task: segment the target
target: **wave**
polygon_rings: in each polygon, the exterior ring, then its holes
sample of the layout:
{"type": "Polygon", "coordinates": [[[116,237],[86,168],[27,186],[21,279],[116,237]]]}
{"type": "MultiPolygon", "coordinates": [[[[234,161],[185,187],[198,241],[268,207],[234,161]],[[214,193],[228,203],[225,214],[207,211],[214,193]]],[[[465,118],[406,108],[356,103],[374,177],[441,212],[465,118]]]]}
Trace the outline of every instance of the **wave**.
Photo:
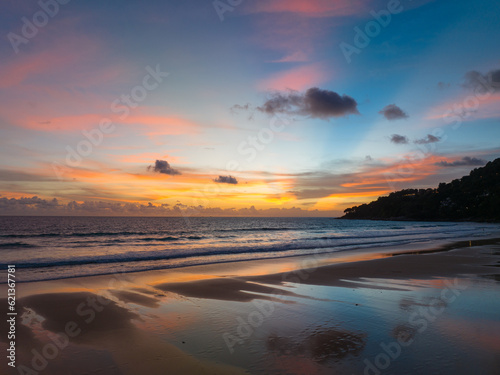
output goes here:
{"type": "MultiPolygon", "coordinates": [[[[101,232],[79,233],[51,233],[29,234],[12,234],[0,235],[0,238],[36,238],[55,237],[60,238],[83,237],[100,237],[127,236],[142,236],[161,235],[170,234],[170,232],[160,231],[154,232],[150,231],[144,232],[127,232],[101,232]]],[[[177,237],[173,237],[167,236],[162,239],[152,238],[151,239],[147,238],[142,240],[169,240],[169,238],[180,239],[177,237]]],[[[176,234],[181,236],[193,232],[173,232],[176,234]]]]}
{"type": "MultiPolygon", "coordinates": [[[[136,232],[132,231],[110,232],[92,232],[54,233],[23,234],[4,234],[0,235],[0,238],[33,238],[56,237],[91,237],[114,236],[131,236],[160,235],[171,234],[181,236],[189,234],[187,238],[192,237],[199,237],[191,235],[196,231],[190,230],[192,231],[152,231],[136,232]]],[[[264,227],[260,228],[250,228],[228,229],[217,229],[212,231],[208,230],[206,231],[210,232],[255,232],[278,231],[290,231],[295,230],[299,231],[303,228],[285,228],[264,227]]]]}
{"type": "Polygon", "coordinates": [[[2,249],[6,249],[25,248],[34,248],[38,247],[38,246],[31,244],[20,242],[8,242],[6,243],[0,243],[0,248],[2,249]]]}
{"type": "Polygon", "coordinates": [[[312,237],[304,239],[306,240],[314,240],[318,239],[325,240],[338,239],[336,240],[347,239],[353,239],[357,238],[361,239],[372,238],[384,238],[401,237],[416,236],[426,234],[424,235],[434,234],[459,232],[461,233],[465,231],[463,229],[454,231],[447,230],[445,233],[442,229],[435,228],[439,230],[433,231],[411,231],[399,233],[395,233],[393,234],[385,232],[377,231],[378,234],[374,235],[374,234],[361,235],[357,232],[355,235],[349,236],[344,235],[338,236],[332,236],[312,237]]]}
{"type": "MultiPolygon", "coordinates": [[[[234,235],[217,235],[212,232],[208,235],[193,235],[193,231],[188,236],[161,236],[155,237],[153,232],[128,232],[102,232],[90,234],[86,233],[80,233],[75,236],[71,235],[62,236],[62,241],[39,242],[35,245],[25,243],[20,241],[16,241],[0,244],[0,248],[7,249],[17,249],[38,247],[43,248],[83,248],[87,247],[102,248],[125,245],[129,247],[147,246],[151,248],[157,248],[167,243],[182,251],[182,246],[186,246],[188,242],[196,246],[196,241],[208,239],[218,248],[217,244],[235,241],[221,241],[225,238],[230,239],[240,236],[234,235]],[[138,233],[144,235],[139,238],[138,233]],[[127,236],[121,238],[115,236],[127,236]]],[[[376,230],[345,232],[340,235],[311,236],[311,232],[299,233],[297,237],[288,241],[295,243],[301,243],[300,247],[307,248],[314,246],[317,242],[328,241],[328,246],[340,246],[344,242],[368,241],[369,244],[381,239],[414,238],[423,235],[427,236],[444,235],[450,237],[454,236],[458,233],[464,234],[475,229],[441,227],[435,226],[432,230],[429,225],[425,230],[418,228],[412,227],[402,231],[386,230],[376,230]]],[[[278,238],[261,238],[253,236],[252,238],[245,238],[237,243],[250,243],[256,245],[263,242],[275,242],[267,248],[271,250],[281,246],[289,246],[288,244],[278,240],[278,238]]],[[[48,234],[35,235],[29,237],[48,236],[48,234]]],[[[286,251],[296,247],[285,247],[286,251]]],[[[234,249],[242,249],[244,245],[234,249]]],[[[4,238],[12,235],[3,235],[4,238]]],[[[245,228],[255,230],[257,228],[245,228]]],[[[180,234],[189,232],[177,232],[180,234]]],[[[24,237],[29,235],[18,235],[24,237]]],[[[221,230],[227,232],[230,230],[221,230]]]]}
{"type": "Polygon", "coordinates": [[[215,232],[258,232],[277,231],[300,231],[304,229],[302,228],[290,228],[286,227],[282,228],[278,227],[261,227],[257,228],[242,228],[220,229],[213,231],[215,232]]]}
{"type": "MultiPolygon", "coordinates": [[[[160,238],[154,237],[140,238],[140,241],[148,242],[157,241],[166,242],[173,241],[177,241],[182,238],[172,236],[169,236],[160,238]]],[[[116,241],[125,242],[127,241],[120,240],[114,240],[116,241]]]]}
{"type": "Polygon", "coordinates": [[[162,234],[159,232],[155,233],[149,232],[130,232],[126,231],[124,232],[93,232],[87,233],[83,232],[77,233],[50,233],[28,234],[12,234],[0,235],[0,238],[26,238],[30,237],[32,238],[55,237],[88,237],[111,236],[122,236],[141,235],[162,234]]]}
{"type": "MultiPolygon", "coordinates": [[[[0,234],[0,239],[52,238],[59,238],[66,239],[75,238],[130,237],[136,236],[135,240],[147,242],[150,241],[174,241],[187,239],[190,240],[198,240],[206,238],[207,236],[218,238],[230,238],[237,237],[239,233],[278,232],[288,232],[292,231],[314,233],[321,233],[325,231],[338,230],[344,230],[341,228],[334,228],[330,227],[326,228],[312,230],[311,228],[306,229],[302,227],[255,227],[251,228],[228,228],[214,229],[178,230],[136,231],[125,231],[79,232],[26,233],[12,234],[0,234]],[[161,238],[153,236],[166,236],[161,238]]],[[[397,225],[385,228],[373,228],[375,230],[380,233],[393,230],[402,230],[402,233],[396,235],[411,235],[421,233],[415,231],[431,228],[436,228],[436,230],[454,230],[461,231],[460,227],[450,228],[457,224],[447,225],[440,224],[425,224],[406,227],[397,225]]],[[[355,230],[355,235],[345,237],[355,237],[364,238],[372,236],[371,234],[363,235],[355,228],[351,228],[355,230]]],[[[373,230],[370,227],[364,229],[373,230]]]]}
{"type": "MultiPolygon", "coordinates": [[[[367,247],[377,247],[382,246],[404,244],[412,242],[426,241],[427,239],[395,241],[391,239],[376,241],[348,242],[344,243],[319,241],[315,243],[296,242],[292,243],[283,243],[258,247],[254,246],[250,246],[207,248],[199,248],[194,251],[175,252],[171,252],[167,250],[142,252],[133,252],[121,253],[114,256],[83,257],[61,260],[60,261],[49,258],[42,258],[37,262],[32,261],[20,262],[16,262],[17,268],[39,268],[69,266],[76,266],[96,264],[105,264],[168,260],[186,258],[214,256],[240,255],[247,254],[280,253],[293,250],[298,251],[304,251],[300,254],[306,255],[310,250],[319,249],[329,249],[333,252],[356,248],[367,247]]],[[[254,259],[252,256],[247,259],[254,259]]],[[[0,263],[0,267],[5,266],[0,263]]],[[[442,239],[449,238],[444,236],[442,239]]]]}

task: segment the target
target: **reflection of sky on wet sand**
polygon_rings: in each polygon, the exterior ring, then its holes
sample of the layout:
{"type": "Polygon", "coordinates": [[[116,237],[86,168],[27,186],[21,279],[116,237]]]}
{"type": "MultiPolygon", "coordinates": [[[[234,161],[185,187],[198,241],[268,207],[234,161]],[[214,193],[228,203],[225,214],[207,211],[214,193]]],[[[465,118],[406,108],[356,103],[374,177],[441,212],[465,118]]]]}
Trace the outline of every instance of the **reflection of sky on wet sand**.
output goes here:
{"type": "MultiPolygon", "coordinates": [[[[419,285],[409,290],[400,291],[396,290],[355,289],[298,285],[293,288],[296,294],[314,293],[318,297],[329,301],[293,299],[298,303],[291,305],[276,304],[274,313],[241,345],[235,345],[235,354],[225,356],[223,350],[221,359],[244,363],[256,372],[301,374],[314,373],[322,374],[341,373],[363,373],[365,359],[373,361],[382,350],[381,345],[393,342],[403,332],[412,343],[402,350],[400,355],[383,374],[402,374],[412,368],[412,374],[428,374],[436,371],[441,374],[470,374],[472,367],[484,374],[495,374],[495,334],[477,333],[484,324],[484,312],[488,311],[493,315],[500,310],[500,299],[496,298],[500,285],[481,279],[472,283],[451,304],[439,300],[446,280],[438,280],[420,280],[419,285]],[[410,320],[413,313],[418,313],[417,318],[422,319],[421,309],[428,309],[431,305],[441,312],[428,321],[426,329],[421,331],[422,325],[410,320]],[[450,324],[459,316],[465,316],[455,328],[455,336],[449,335],[450,324]],[[318,354],[318,341],[314,341],[313,337],[323,343],[324,354],[318,354]],[[477,348],[487,344],[491,339],[489,350],[483,351],[477,348]],[[455,366],[467,358],[468,365],[455,366]],[[329,346],[336,338],[340,342],[329,346]],[[461,330],[460,325],[471,328],[461,330]],[[315,332],[308,337],[306,332],[315,332]]],[[[237,323],[235,318],[239,316],[245,318],[252,309],[233,303],[227,303],[231,307],[224,311],[224,315],[235,323],[231,333],[236,333],[237,323]]],[[[198,327],[195,332],[208,334],[207,328],[198,327]]],[[[211,303],[200,299],[199,304],[211,303]]]]}
{"type": "Polygon", "coordinates": [[[22,343],[23,351],[18,354],[18,364],[32,367],[33,349],[38,353],[50,353],[51,358],[43,365],[44,359],[37,359],[46,373],[53,375],[73,373],[93,373],[100,371],[109,374],[137,374],[141,373],[160,374],[168,367],[172,373],[206,373],[237,374],[243,372],[238,369],[197,360],[171,343],[161,339],[159,332],[183,330],[190,323],[185,319],[179,320],[179,312],[161,312],[168,300],[164,297],[153,297],[131,290],[112,290],[101,295],[85,291],[70,293],[39,294],[22,298],[19,304],[34,312],[38,323],[22,325],[34,329],[38,341],[30,340],[22,343]],[[67,324],[72,324],[71,332],[75,334],[65,343],[62,334],[68,332],[67,324]],[[115,295],[111,300],[104,294],[115,295]],[[59,343],[59,349],[53,345],[59,343]]]}
{"type": "Polygon", "coordinates": [[[439,373],[444,374],[469,374],[474,373],[495,374],[498,368],[498,348],[500,341],[498,331],[500,304],[499,294],[500,285],[483,279],[461,280],[468,286],[452,301],[447,302],[442,300],[441,295],[446,281],[441,279],[441,287],[433,280],[426,281],[420,290],[416,289],[410,292],[382,292],[378,298],[371,290],[364,293],[372,302],[366,301],[369,305],[371,324],[367,325],[370,339],[363,356],[373,363],[378,355],[384,352],[380,344],[388,344],[396,341],[396,337],[403,332],[413,342],[406,348],[402,348],[400,356],[391,362],[390,367],[382,373],[398,374],[412,369],[411,374],[439,373]],[[492,327],[491,332],[485,329],[488,325],[492,327]],[[432,284],[434,289],[428,289],[432,284]]]}
{"type": "MultiPolygon", "coordinates": [[[[444,374],[496,374],[500,349],[500,283],[490,276],[474,277],[455,280],[442,278],[422,279],[386,279],[362,278],[348,287],[299,284],[274,285],[235,279],[233,292],[239,296],[246,293],[248,298],[219,300],[216,293],[204,296],[184,296],[165,286],[166,280],[173,281],[171,276],[162,275],[156,279],[149,273],[147,282],[141,277],[127,276],[126,282],[110,287],[108,283],[67,286],[55,293],[22,298],[19,303],[27,307],[43,318],[40,325],[45,331],[36,333],[37,342],[25,327],[20,330],[32,344],[22,346],[40,348],[48,342],[47,330],[56,332],[62,330],[62,321],[75,320],[85,326],[75,311],[75,305],[90,295],[101,295],[111,302],[81,336],[73,340],[51,366],[56,375],[73,357],[75,362],[108,369],[109,374],[120,373],[121,369],[132,371],[145,362],[153,375],[162,362],[168,368],[171,358],[181,358],[178,369],[195,358],[247,369],[252,373],[283,374],[363,374],[367,362],[374,363],[383,350],[382,344],[388,345],[405,336],[409,343],[382,373],[387,374],[401,374],[409,371],[413,374],[439,373],[444,374]],[[260,311],[255,301],[272,305],[272,312],[254,327],[249,335],[234,345],[234,354],[229,353],[223,335],[227,333],[236,336],[242,321],[249,322],[249,314],[260,311]],[[458,283],[463,286],[452,301],[440,300],[443,290],[458,283]],[[285,291],[278,300],[272,296],[276,290],[285,291]],[[432,306],[437,313],[425,318],[432,306]],[[53,312],[53,304],[59,309],[53,312]]],[[[182,277],[179,281],[197,283],[212,277],[209,273],[202,274],[179,272],[182,277]]],[[[272,269],[294,269],[293,266],[275,265],[272,269]]],[[[350,285],[348,279],[341,285],[350,285]]]]}

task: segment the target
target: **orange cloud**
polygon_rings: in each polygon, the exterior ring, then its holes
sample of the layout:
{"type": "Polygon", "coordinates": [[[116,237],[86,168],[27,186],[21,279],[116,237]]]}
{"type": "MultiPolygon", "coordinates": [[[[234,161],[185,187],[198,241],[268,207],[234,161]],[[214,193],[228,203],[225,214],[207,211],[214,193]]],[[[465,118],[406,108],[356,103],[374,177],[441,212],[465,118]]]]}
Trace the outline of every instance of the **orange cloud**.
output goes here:
{"type": "Polygon", "coordinates": [[[123,155],[117,156],[114,158],[120,162],[127,163],[142,163],[140,164],[150,163],[155,160],[167,160],[173,163],[182,164],[181,158],[161,153],[153,153],[142,153],[134,155],[123,155]]]}
{"type": "Polygon", "coordinates": [[[368,168],[350,176],[350,181],[340,184],[343,189],[334,193],[315,202],[314,208],[321,210],[328,210],[337,209],[369,202],[380,196],[386,195],[393,191],[401,189],[409,186],[414,187],[415,183],[422,182],[428,178],[434,176],[439,168],[434,164],[444,159],[433,155],[429,155],[421,158],[407,158],[400,161],[393,161],[384,166],[368,167],[368,168]]]}
{"type": "Polygon", "coordinates": [[[278,194],[267,196],[265,199],[265,201],[279,205],[281,205],[285,203],[295,201],[297,197],[293,194],[289,193],[284,193],[286,194],[278,194]]]}
{"type": "Polygon", "coordinates": [[[301,91],[314,86],[317,86],[329,80],[333,74],[321,63],[317,63],[292,69],[277,74],[269,78],[259,82],[257,86],[258,89],[263,91],[268,90],[285,90],[289,89],[294,90],[301,91]]]}
{"type": "Polygon", "coordinates": [[[359,175],[354,177],[352,181],[341,184],[342,187],[360,189],[378,189],[380,186],[391,187],[396,183],[408,183],[425,179],[426,177],[434,175],[438,168],[435,164],[444,159],[433,155],[424,155],[420,158],[414,157],[403,158],[398,162],[393,161],[388,165],[381,167],[376,167],[360,172],[359,175]]]}
{"type": "MultiPolygon", "coordinates": [[[[261,208],[276,208],[309,207],[309,212],[315,209],[320,210],[319,214],[330,212],[341,213],[341,209],[368,202],[399,188],[415,187],[414,180],[424,185],[427,178],[434,176],[439,168],[435,163],[447,158],[428,156],[419,160],[387,161],[385,166],[367,166],[362,170],[343,177],[341,181],[336,178],[319,178],[310,180],[304,185],[296,175],[278,174],[271,175],[260,172],[238,173],[239,185],[223,185],[214,183],[213,178],[217,176],[218,171],[202,171],[190,168],[180,168],[182,175],[170,176],[147,172],[146,167],[157,158],[173,159],[169,156],[153,153],[143,153],[126,157],[120,162],[139,163],[144,165],[125,165],[121,167],[110,167],[91,160],[85,160],[85,167],[66,169],[62,180],[56,184],[50,181],[39,187],[37,193],[47,196],[55,195],[67,200],[113,200],[126,202],[149,201],[159,204],[164,203],[175,205],[179,201],[188,206],[202,206],[215,208],[243,208],[252,205],[261,208]],[[301,198],[301,192],[313,187],[321,191],[319,198],[305,196],[301,198]],[[396,189],[391,185],[396,182],[404,184],[396,189]]],[[[18,193],[32,193],[32,182],[18,182],[18,193]]],[[[47,163],[45,171],[47,176],[53,176],[52,166],[47,163]]]]}
{"type": "Polygon", "coordinates": [[[345,202],[350,202],[354,199],[358,200],[359,199],[365,202],[370,201],[377,197],[390,193],[391,191],[389,188],[384,190],[354,192],[336,193],[324,198],[320,198],[313,207],[313,209],[317,209],[321,211],[339,209],[342,204],[345,204],[345,202]]]}

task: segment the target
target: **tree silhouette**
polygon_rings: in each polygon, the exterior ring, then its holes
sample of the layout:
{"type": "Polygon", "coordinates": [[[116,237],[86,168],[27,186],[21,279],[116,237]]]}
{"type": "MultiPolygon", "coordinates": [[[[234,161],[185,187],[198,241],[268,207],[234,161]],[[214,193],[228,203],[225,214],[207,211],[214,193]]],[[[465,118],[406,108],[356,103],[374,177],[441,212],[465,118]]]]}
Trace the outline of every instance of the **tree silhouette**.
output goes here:
{"type": "Polygon", "coordinates": [[[343,219],[405,220],[454,221],[468,220],[473,221],[500,221],[500,158],[486,164],[486,166],[472,170],[469,175],[452,181],[448,183],[440,183],[437,189],[406,189],[392,193],[388,196],[380,197],[375,201],[346,209],[343,219]]]}

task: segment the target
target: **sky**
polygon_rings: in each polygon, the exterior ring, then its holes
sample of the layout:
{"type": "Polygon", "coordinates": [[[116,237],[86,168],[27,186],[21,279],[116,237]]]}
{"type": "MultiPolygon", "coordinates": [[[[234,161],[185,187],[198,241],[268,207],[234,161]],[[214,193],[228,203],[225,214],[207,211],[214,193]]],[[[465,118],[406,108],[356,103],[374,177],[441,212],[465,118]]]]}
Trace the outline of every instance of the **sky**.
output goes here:
{"type": "Polygon", "coordinates": [[[430,188],[468,174],[470,170],[500,157],[500,2],[491,0],[388,0],[216,0],[151,1],[5,0],[1,4],[0,83],[0,214],[80,215],[251,216],[339,216],[347,208],[405,188],[430,188]]]}

